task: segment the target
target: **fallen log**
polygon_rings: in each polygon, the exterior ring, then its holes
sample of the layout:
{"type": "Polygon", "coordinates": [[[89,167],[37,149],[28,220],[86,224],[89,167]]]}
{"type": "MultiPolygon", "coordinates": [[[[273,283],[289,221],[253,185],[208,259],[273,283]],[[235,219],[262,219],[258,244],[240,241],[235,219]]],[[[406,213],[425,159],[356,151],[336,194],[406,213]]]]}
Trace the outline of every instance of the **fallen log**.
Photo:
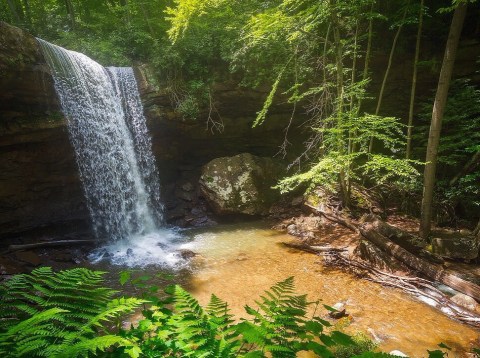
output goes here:
{"type": "Polygon", "coordinates": [[[76,245],[93,245],[98,241],[91,239],[78,239],[76,240],[63,240],[49,241],[26,244],[12,245],[14,244],[8,246],[8,252],[11,252],[25,250],[40,248],[53,247],[65,246],[76,245]]]}
{"type": "Polygon", "coordinates": [[[435,307],[440,308],[443,313],[463,322],[476,327],[480,327],[480,315],[476,312],[471,311],[466,308],[455,303],[446,295],[434,286],[432,282],[418,277],[400,276],[383,271],[376,268],[363,261],[356,260],[348,257],[344,254],[337,252],[324,252],[326,264],[344,267],[347,270],[363,278],[383,285],[400,289],[415,296],[427,298],[435,307]]]}
{"type": "Polygon", "coordinates": [[[344,248],[335,248],[331,246],[315,246],[304,244],[298,244],[294,243],[282,242],[282,245],[291,248],[295,249],[312,253],[316,253],[335,252],[343,252],[348,250],[344,248]]]}
{"type": "Polygon", "coordinates": [[[411,253],[437,264],[443,264],[444,260],[440,256],[433,254],[425,249],[426,243],[419,237],[397,228],[384,222],[380,220],[375,220],[374,222],[375,230],[382,235],[411,253]]]}
{"type": "Polygon", "coordinates": [[[480,302],[480,286],[465,280],[446,270],[440,265],[428,262],[417,257],[399,245],[393,242],[387,237],[381,234],[379,228],[383,224],[378,220],[371,223],[365,223],[359,227],[360,232],[365,238],[409,267],[421,273],[432,280],[440,282],[452,288],[473,298],[480,302]]]}
{"type": "Polygon", "coordinates": [[[327,219],[342,225],[347,228],[357,233],[359,232],[358,226],[351,221],[345,218],[340,217],[340,216],[333,213],[328,213],[316,207],[306,203],[307,204],[303,204],[314,211],[314,212],[323,216],[327,219]]]}

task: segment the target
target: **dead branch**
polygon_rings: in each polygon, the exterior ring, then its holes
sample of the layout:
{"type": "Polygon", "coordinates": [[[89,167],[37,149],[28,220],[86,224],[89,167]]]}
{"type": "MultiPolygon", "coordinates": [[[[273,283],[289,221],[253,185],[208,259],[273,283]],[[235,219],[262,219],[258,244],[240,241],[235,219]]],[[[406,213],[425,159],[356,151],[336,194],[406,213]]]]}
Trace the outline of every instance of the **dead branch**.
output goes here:
{"type": "Polygon", "coordinates": [[[323,216],[329,220],[342,225],[347,228],[357,233],[359,233],[358,225],[355,224],[351,221],[345,218],[340,217],[340,216],[333,213],[328,213],[320,209],[309,204],[305,203],[305,205],[314,211],[314,212],[323,216]]]}
{"type": "Polygon", "coordinates": [[[332,252],[343,252],[348,250],[345,248],[336,248],[329,246],[312,246],[305,244],[298,244],[294,243],[282,242],[282,245],[286,246],[286,247],[295,249],[312,253],[319,254],[317,253],[332,252]]]}
{"type": "Polygon", "coordinates": [[[13,245],[9,245],[8,252],[20,251],[25,250],[40,248],[53,247],[65,246],[76,245],[93,245],[98,241],[91,239],[79,239],[77,240],[62,240],[50,241],[40,242],[28,244],[13,245]]]}

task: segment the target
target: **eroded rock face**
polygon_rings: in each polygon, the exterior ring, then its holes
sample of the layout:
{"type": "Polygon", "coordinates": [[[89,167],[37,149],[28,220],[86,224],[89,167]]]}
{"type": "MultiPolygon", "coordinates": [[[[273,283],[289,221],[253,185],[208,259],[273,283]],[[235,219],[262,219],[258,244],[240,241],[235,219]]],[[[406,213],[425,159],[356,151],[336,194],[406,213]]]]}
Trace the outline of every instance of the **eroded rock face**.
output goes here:
{"type": "Polygon", "coordinates": [[[281,171],[281,165],[269,158],[255,156],[248,153],[244,153],[231,157],[223,157],[212,160],[202,168],[202,174],[200,180],[200,185],[201,191],[214,211],[219,215],[232,214],[239,214],[258,215],[267,214],[271,204],[277,199],[278,194],[275,190],[271,189],[281,171]]]}
{"type": "MultiPolygon", "coordinates": [[[[0,21],[0,238],[23,233],[27,231],[59,224],[71,225],[72,220],[78,229],[88,228],[89,218],[73,150],[49,68],[34,37],[18,28],[0,21]]],[[[201,167],[214,158],[235,155],[241,152],[250,152],[262,156],[274,155],[283,139],[284,120],[290,116],[290,108],[274,105],[271,109],[272,118],[262,126],[255,128],[251,126],[256,113],[268,91],[249,91],[238,88],[235,84],[215,86],[215,104],[225,128],[221,134],[206,127],[208,109],[195,120],[185,120],[173,107],[168,92],[141,68],[137,68],[136,74],[152,139],[153,149],[161,175],[162,187],[171,189],[174,204],[168,206],[167,217],[172,217],[175,223],[185,221],[193,223],[205,221],[205,215],[193,214],[199,203],[197,186],[181,188],[185,182],[184,178],[197,177],[192,183],[197,183],[201,167]]]]}
{"type": "Polygon", "coordinates": [[[69,141],[65,120],[61,112],[59,102],[54,89],[53,80],[34,37],[15,27],[0,22],[0,215],[0,237],[6,237],[37,228],[80,220],[87,222],[88,216],[84,200],[73,151],[69,141]]]}

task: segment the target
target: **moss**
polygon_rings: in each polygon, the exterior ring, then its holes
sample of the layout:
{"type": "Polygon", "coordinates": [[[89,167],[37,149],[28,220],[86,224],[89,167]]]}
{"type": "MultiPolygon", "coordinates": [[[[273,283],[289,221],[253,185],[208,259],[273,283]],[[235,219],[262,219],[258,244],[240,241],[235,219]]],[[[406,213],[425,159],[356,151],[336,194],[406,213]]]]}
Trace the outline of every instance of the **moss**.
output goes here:
{"type": "Polygon", "coordinates": [[[370,339],[365,333],[361,332],[356,332],[352,337],[352,338],[356,345],[344,346],[339,346],[334,349],[334,358],[349,358],[356,355],[366,352],[372,351],[377,348],[377,344],[370,339]]]}

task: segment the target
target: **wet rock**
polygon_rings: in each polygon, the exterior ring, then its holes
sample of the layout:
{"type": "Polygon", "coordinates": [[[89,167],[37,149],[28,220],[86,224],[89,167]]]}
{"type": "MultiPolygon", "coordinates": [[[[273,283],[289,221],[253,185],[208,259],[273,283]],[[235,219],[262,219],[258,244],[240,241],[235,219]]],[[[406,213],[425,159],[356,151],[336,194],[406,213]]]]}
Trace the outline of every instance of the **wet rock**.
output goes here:
{"type": "Polygon", "coordinates": [[[52,258],[56,261],[59,262],[74,262],[73,258],[71,253],[67,251],[61,251],[55,253],[52,258]]]}
{"type": "Polygon", "coordinates": [[[132,248],[128,248],[126,252],[127,257],[128,256],[132,256],[133,254],[133,249],[132,248]]]}
{"type": "Polygon", "coordinates": [[[190,250],[186,249],[180,249],[182,250],[178,250],[177,252],[181,258],[186,259],[184,260],[191,259],[193,257],[197,256],[197,253],[194,252],[190,250]]]}
{"type": "Polygon", "coordinates": [[[292,199],[291,204],[291,206],[298,206],[302,204],[303,204],[304,200],[303,196],[299,196],[292,199]]]}
{"type": "Polygon", "coordinates": [[[291,224],[287,226],[287,233],[293,236],[296,236],[298,234],[298,230],[296,225],[295,224],[291,224]]]}
{"type": "Polygon", "coordinates": [[[17,262],[8,258],[4,257],[0,257],[0,275],[11,275],[21,273],[25,271],[24,267],[17,262]]]}
{"type": "Polygon", "coordinates": [[[270,158],[264,158],[255,156],[248,153],[244,153],[231,157],[225,157],[214,159],[203,167],[200,182],[201,192],[216,214],[222,215],[231,214],[263,215],[268,213],[270,207],[278,197],[278,192],[270,188],[274,185],[276,178],[283,168],[270,158]]]}
{"type": "Polygon", "coordinates": [[[177,219],[183,218],[185,215],[185,209],[183,206],[179,205],[172,210],[169,210],[167,213],[167,220],[170,221],[177,219]]]}
{"type": "Polygon", "coordinates": [[[193,207],[191,210],[191,214],[198,217],[198,216],[202,216],[205,215],[205,210],[203,208],[199,207],[193,207]]]}
{"type": "Polygon", "coordinates": [[[165,250],[166,249],[168,248],[168,245],[164,243],[160,242],[157,242],[156,245],[157,246],[165,250]]]}
{"type": "Polygon", "coordinates": [[[189,202],[193,201],[195,196],[193,192],[183,191],[179,191],[176,196],[181,199],[189,202]]]}
{"type": "Polygon", "coordinates": [[[30,264],[34,266],[39,266],[42,262],[41,257],[40,259],[39,255],[32,251],[19,251],[15,253],[15,257],[20,261],[30,264]]]}
{"type": "Polygon", "coordinates": [[[344,317],[348,315],[346,312],[346,307],[344,303],[340,302],[339,302],[332,306],[336,311],[331,311],[329,312],[329,316],[335,319],[338,319],[344,317]]]}
{"type": "Polygon", "coordinates": [[[390,352],[389,351],[389,355],[395,356],[398,357],[406,357],[408,358],[409,356],[398,350],[394,350],[390,352]]]}
{"type": "Polygon", "coordinates": [[[480,305],[471,297],[461,293],[458,293],[449,299],[458,305],[463,307],[474,312],[479,312],[480,310],[480,305]]]}
{"type": "Polygon", "coordinates": [[[193,184],[189,182],[188,182],[184,184],[183,184],[181,188],[185,191],[189,192],[193,190],[194,188],[193,184]]]}
{"type": "Polygon", "coordinates": [[[452,235],[451,236],[437,237],[433,238],[432,243],[432,248],[433,252],[443,257],[455,259],[462,259],[469,260],[474,259],[478,257],[479,253],[480,244],[478,239],[472,236],[461,237],[452,235]]]}

